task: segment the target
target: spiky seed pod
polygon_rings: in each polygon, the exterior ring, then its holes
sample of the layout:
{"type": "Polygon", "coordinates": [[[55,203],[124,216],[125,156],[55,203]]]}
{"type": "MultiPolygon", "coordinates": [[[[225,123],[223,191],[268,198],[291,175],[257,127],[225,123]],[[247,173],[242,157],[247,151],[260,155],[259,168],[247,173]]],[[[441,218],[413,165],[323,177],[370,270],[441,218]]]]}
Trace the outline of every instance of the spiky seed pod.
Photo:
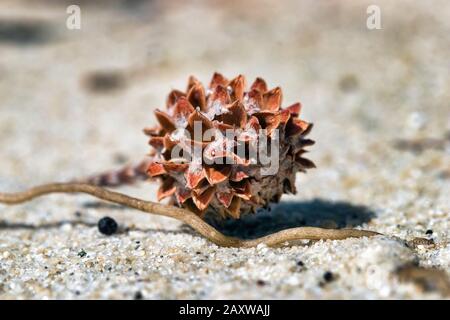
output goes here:
{"type": "Polygon", "coordinates": [[[153,159],[149,164],[147,172],[152,177],[160,177],[161,183],[157,196],[159,201],[169,196],[175,204],[187,208],[201,216],[207,213],[212,213],[223,218],[230,217],[236,219],[259,208],[268,206],[270,202],[278,202],[283,193],[296,193],[295,178],[297,172],[315,167],[313,162],[303,157],[304,147],[313,145],[314,141],[304,137],[311,131],[312,125],[300,119],[301,104],[297,103],[281,109],[282,97],[281,87],[268,90],[265,80],[258,78],[254,81],[249,90],[245,91],[245,78],[241,75],[229,81],[219,73],[215,73],[207,89],[195,78],[190,76],[186,91],[173,90],[168,96],[166,111],[156,110],[155,115],[160,126],[144,129],[145,133],[149,136],[153,159]],[[275,172],[267,171],[267,166],[253,151],[262,147],[271,155],[278,150],[278,157],[275,172]],[[216,133],[212,138],[205,135],[195,136],[196,123],[201,125],[201,134],[208,130],[216,133]],[[192,155],[200,149],[201,159],[192,155]],[[262,145],[263,138],[267,138],[267,143],[262,145]]]}

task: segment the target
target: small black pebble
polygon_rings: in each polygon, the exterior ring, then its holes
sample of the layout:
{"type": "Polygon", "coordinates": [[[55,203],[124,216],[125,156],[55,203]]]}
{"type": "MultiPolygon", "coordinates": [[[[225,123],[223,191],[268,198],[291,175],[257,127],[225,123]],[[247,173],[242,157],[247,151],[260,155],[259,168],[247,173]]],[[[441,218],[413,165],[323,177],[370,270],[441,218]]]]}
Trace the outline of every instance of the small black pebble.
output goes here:
{"type": "Polygon", "coordinates": [[[304,265],[304,264],[301,260],[297,262],[297,266],[303,267],[304,265]]]}
{"type": "Polygon", "coordinates": [[[82,213],[80,211],[76,211],[75,214],[76,217],[81,217],[82,213]]]}
{"type": "Polygon", "coordinates": [[[433,234],[433,230],[429,229],[426,231],[426,235],[432,235],[433,234]]]}
{"type": "Polygon", "coordinates": [[[199,255],[202,253],[199,251],[197,251],[196,254],[199,255]]]}
{"type": "Polygon", "coordinates": [[[326,282],[332,282],[330,281],[334,280],[334,276],[332,272],[328,271],[324,273],[323,277],[326,282]]]}
{"type": "Polygon", "coordinates": [[[117,222],[113,219],[109,217],[105,217],[101,219],[100,219],[98,223],[98,228],[101,233],[107,235],[111,235],[115,233],[117,231],[118,227],[117,222]]]}
{"type": "Polygon", "coordinates": [[[142,300],[143,298],[143,294],[139,291],[135,293],[134,296],[134,300],[142,300]]]}
{"type": "Polygon", "coordinates": [[[85,249],[80,249],[82,250],[78,252],[78,256],[81,257],[83,257],[87,255],[87,253],[83,250],[85,249]]]}
{"type": "Polygon", "coordinates": [[[261,280],[257,280],[256,284],[259,286],[263,286],[267,283],[265,281],[261,280]]]}
{"type": "Polygon", "coordinates": [[[75,293],[76,295],[80,295],[80,291],[77,290],[75,293]]]}

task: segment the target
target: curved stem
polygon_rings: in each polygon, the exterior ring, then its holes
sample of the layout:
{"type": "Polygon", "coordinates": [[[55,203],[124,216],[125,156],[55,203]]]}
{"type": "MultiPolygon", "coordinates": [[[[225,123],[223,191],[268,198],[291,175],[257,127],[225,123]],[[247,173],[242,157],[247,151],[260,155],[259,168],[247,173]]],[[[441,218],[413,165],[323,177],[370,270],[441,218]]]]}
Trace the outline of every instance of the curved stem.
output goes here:
{"type": "Polygon", "coordinates": [[[143,200],[135,198],[92,185],[79,183],[55,183],[39,186],[22,192],[12,193],[0,193],[0,203],[11,205],[18,204],[29,201],[37,197],[53,193],[83,193],[88,194],[103,200],[133,208],[148,213],[174,218],[187,224],[204,237],[219,246],[228,247],[238,247],[245,248],[257,246],[259,244],[265,244],[269,246],[274,246],[281,245],[287,242],[302,240],[314,240],[327,239],[336,240],[345,239],[351,237],[368,237],[380,234],[372,231],[352,229],[327,229],[311,227],[302,227],[283,230],[260,238],[249,240],[243,240],[236,238],[227,236],[223,234],[196,215],[188,210],[176,207],[143,200]]]}

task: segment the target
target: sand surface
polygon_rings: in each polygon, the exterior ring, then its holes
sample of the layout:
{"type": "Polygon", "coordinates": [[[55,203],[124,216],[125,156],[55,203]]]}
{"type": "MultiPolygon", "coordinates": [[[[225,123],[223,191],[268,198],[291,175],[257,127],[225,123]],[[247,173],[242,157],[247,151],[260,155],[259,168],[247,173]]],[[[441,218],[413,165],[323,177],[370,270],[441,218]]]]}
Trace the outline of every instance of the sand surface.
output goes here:
{"type": "MultiPolygon", "coordinates": [[[[224,223],[224,231],[235,236],[252,237],[293,226],[354,227],[378,231],[386,235],[373,238],[310,242],[284,248],[229,249],[216,247],[173,219],[146,215],[129,209],[104,204],[86,196],[51,195],[20,206],[8,207],[0,205],[0,299],[101,299],[105,298],[190,299],[306,299],[448,298],[450,205],[450,3],[444,0],[427,3],[404,1],[376,1],[381,8],[382,30],[367,30],[366,23],[368,1],[227,1],[226,7],[219,1],[197,2],[139,1],[81,1],[82,30],[66,30],[66,8],[70,1],[4,1],[0,3],[0,191],[17,191],[46,182],[63,181],[139,161],[149,150],[142,128],[156,122],[151,111],[164,105],[166,94],[173,88],[183,88],[190,73],[207,83],[215,70],[232,77],[242,72],[249,80],[262,75],[271,86],[282,86],[285,104],[302,101],[304,119],[316,124],[311,136],[316,142],[309,155],[319,168],[297,176],[298,195],[283,196],[281,203],[270,211],[243,220],[224,223]],[[122,231],[110,237],[100,234],[95,225],[102,216],[114,216],[122,231]],[[91,82],[93,76],[107,72],[115,74],[114,90],[91,82]],[[404,243],[416,237],[432,239],[435,245],[404,243]]],[[[144,183],[134,186],[119,188],[121,192],[155,201],[156,184],[144,183]]]]}

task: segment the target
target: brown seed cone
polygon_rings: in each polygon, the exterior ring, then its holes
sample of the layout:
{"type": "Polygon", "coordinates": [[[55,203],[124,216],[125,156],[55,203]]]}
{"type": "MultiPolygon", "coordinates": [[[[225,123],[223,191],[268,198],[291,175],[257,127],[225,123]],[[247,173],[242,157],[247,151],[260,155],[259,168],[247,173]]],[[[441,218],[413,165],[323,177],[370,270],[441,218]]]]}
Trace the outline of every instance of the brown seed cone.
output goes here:
{"type": "Polygon", "coordinates": [[[223,218],[230,217],[236,219],[259,208],[268,206],[270,202],[278,202],[283,193],[296,193],[295,184],[295,176],[297,172],[315,167],[313,162],[303,157],[305,147],[315,143],[305,137],[312,130],[312,124],[299,119],[301,104],[297,103],[285,108],[281,108],[282,92],[280,87],[268,90],[265,80],[257,78],[248,91],[245,91],[245,78],[241,75],[229,81],[219,73],[215,73],[207,89],[195,78],[190,76],[186,92],[174,90],[168,95],[166,111],[156,110],[155,114],[159,126],[143,130],[149,136],[153,159],[147,170],[150,177],[160,177],[161,183],[157,196],[159,201],[169,196],[174,203],[197,213],[202,216],[209,212],[223,218]],[[250,151],[260,150],[263,136],[267,142],[264,147],[269,151],[278,147],[278,171],[267,174],[267,164],[250,151]],[[192,136],[200,123],[202,133],[211,128],[216,135],[212,138],[192,136]],[[200,151],[201,161],[193,155],[200,151]]]}

